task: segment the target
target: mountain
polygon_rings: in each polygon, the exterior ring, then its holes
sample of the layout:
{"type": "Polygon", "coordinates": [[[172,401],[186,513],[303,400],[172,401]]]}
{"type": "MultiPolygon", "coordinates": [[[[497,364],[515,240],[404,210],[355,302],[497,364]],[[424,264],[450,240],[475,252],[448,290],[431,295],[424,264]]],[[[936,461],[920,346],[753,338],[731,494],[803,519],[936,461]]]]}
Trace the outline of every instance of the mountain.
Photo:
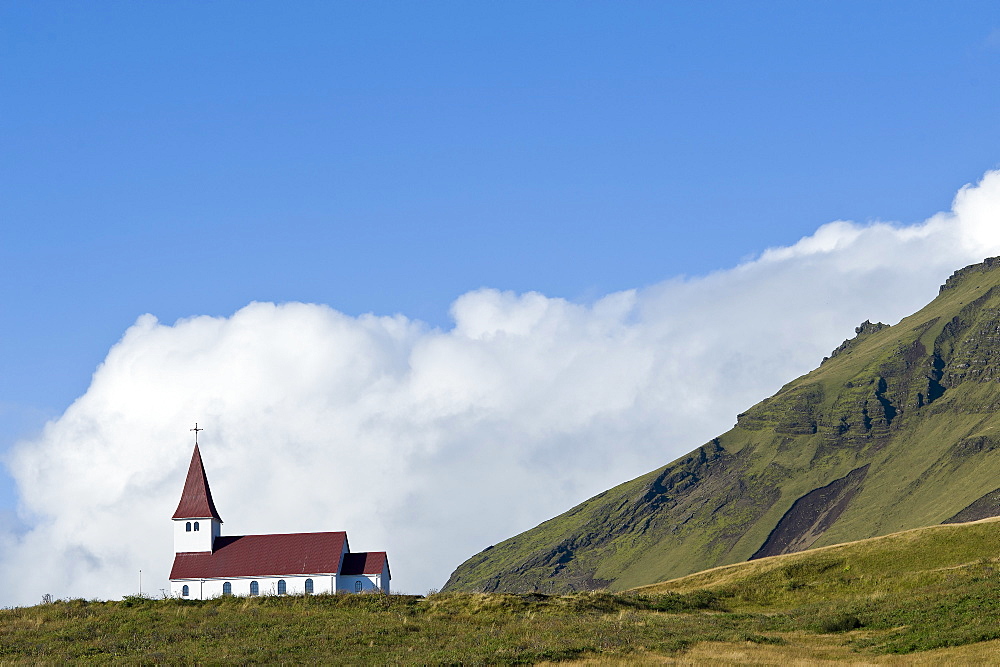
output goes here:
{"type": "Polygon", "coordinates": [[[556,517],[473,556],[454,571],[443,591],[565,592],[603,587],[620,590],[672,579],[712,567],[887,534],[917,527],[1000,516],[1000,257],[955,271],[929,305],[893,326],[865,322],[816,369],[784,386],[780,391],[738,416],[736,427],[667,465],[602,493],[556,517]]]}

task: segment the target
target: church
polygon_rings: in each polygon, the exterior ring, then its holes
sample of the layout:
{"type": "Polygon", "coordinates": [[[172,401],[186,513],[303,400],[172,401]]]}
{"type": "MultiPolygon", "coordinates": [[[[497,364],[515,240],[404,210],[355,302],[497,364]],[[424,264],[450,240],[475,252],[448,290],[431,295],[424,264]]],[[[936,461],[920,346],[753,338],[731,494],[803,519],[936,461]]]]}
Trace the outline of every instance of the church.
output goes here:
{"type": "Polygon", "coordinates": [[[172,518],[175,554],[170,576],[171,596],[186,599],[207,599],[224,595],[245,596],[379,591],[389,593],[390,575],[387,553],[383,552],[350,552],[346,531],[328,532],[227,536],[221,534],[222,519],[215,507],[196,437],[194,449],[180,501],[172,518]]]}

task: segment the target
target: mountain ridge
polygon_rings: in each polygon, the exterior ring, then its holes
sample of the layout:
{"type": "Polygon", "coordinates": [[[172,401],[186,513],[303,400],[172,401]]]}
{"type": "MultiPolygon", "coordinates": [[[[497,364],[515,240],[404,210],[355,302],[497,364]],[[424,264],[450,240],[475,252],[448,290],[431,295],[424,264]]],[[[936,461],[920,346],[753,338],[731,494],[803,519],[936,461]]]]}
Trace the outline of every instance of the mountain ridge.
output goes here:
{"type": "Polygon", "coordinates": [[[814,370],[784,385],[778,392],[738,415],[735,427],[667,465],[608,490],[535,527],[474,555],[455,570],[443,590],[465,590],[557,593],[605,587],[616,590],[663,581],[713,567],[779,553],[866,538],[972,516],[979,518],[1000,515],[1000,418],[994,416],[1000,404],[1000,257],[956,270],[928,305],[893,326],[865,321],[814,370]]]}

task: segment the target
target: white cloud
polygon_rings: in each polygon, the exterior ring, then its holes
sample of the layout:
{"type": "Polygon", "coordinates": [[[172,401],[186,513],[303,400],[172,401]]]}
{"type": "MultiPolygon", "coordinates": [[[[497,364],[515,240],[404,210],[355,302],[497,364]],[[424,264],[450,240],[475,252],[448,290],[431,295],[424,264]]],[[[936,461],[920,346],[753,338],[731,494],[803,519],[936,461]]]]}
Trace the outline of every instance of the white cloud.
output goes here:
{"type": "Polygon", "coordinates": [[[482,548],[532,526],[599,491],[667,462],[729,428],[736,414],[812,367],[864,319],[894,322],[929,301],[952,270],[1000,252],[1000,171],[958,192],[952,210],[911,226],[833,222],[789,247],[768,249],[756,260],[697,279],[672,279],[650,288],[611,294],[592,304],[484,289],[464,294],[452,304],[454,327],[445,332],[402,317],[347,316],[322,305],[253,303],[227,318],[195,317],[168,326],[144,314],[110,351],[86,392],[35,441],[19,443],[7,461],[18,486],[27,533],[0,532],[1,604],[34,604],[46,591],[58,596],[113,597],[134,592],[140,567],[149,593],[165,586],[172,555],[170,522],[191,451],[191,425],[200,422],[205,463],[227,534],[345,529],[355,550],[387,549],[397,587],[414,593],[441,586],[454,566],[482,548]]]}

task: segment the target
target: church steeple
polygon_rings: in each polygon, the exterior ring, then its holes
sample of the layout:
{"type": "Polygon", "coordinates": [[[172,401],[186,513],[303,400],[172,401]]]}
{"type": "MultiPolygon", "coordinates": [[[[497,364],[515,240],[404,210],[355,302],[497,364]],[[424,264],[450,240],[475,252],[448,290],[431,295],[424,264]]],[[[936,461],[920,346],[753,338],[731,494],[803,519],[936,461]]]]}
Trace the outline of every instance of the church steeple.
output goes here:
{"type": "Polygon", "coordinates": [[[198,444],[196,443],[193,452],[181,498],[172,519],[205,518],[212,518],[222,523],[221,518],[214,504],[210,488],[202,461],[198,444]]]}
{"type": "Polygon", "coordinates": [[[220,536],[222,520],[215,506],[201,456],[196,433],[196,442],[179,504],[173,516],[175,553],[196,552],[213,552],[215,539],[220,536]]]}

